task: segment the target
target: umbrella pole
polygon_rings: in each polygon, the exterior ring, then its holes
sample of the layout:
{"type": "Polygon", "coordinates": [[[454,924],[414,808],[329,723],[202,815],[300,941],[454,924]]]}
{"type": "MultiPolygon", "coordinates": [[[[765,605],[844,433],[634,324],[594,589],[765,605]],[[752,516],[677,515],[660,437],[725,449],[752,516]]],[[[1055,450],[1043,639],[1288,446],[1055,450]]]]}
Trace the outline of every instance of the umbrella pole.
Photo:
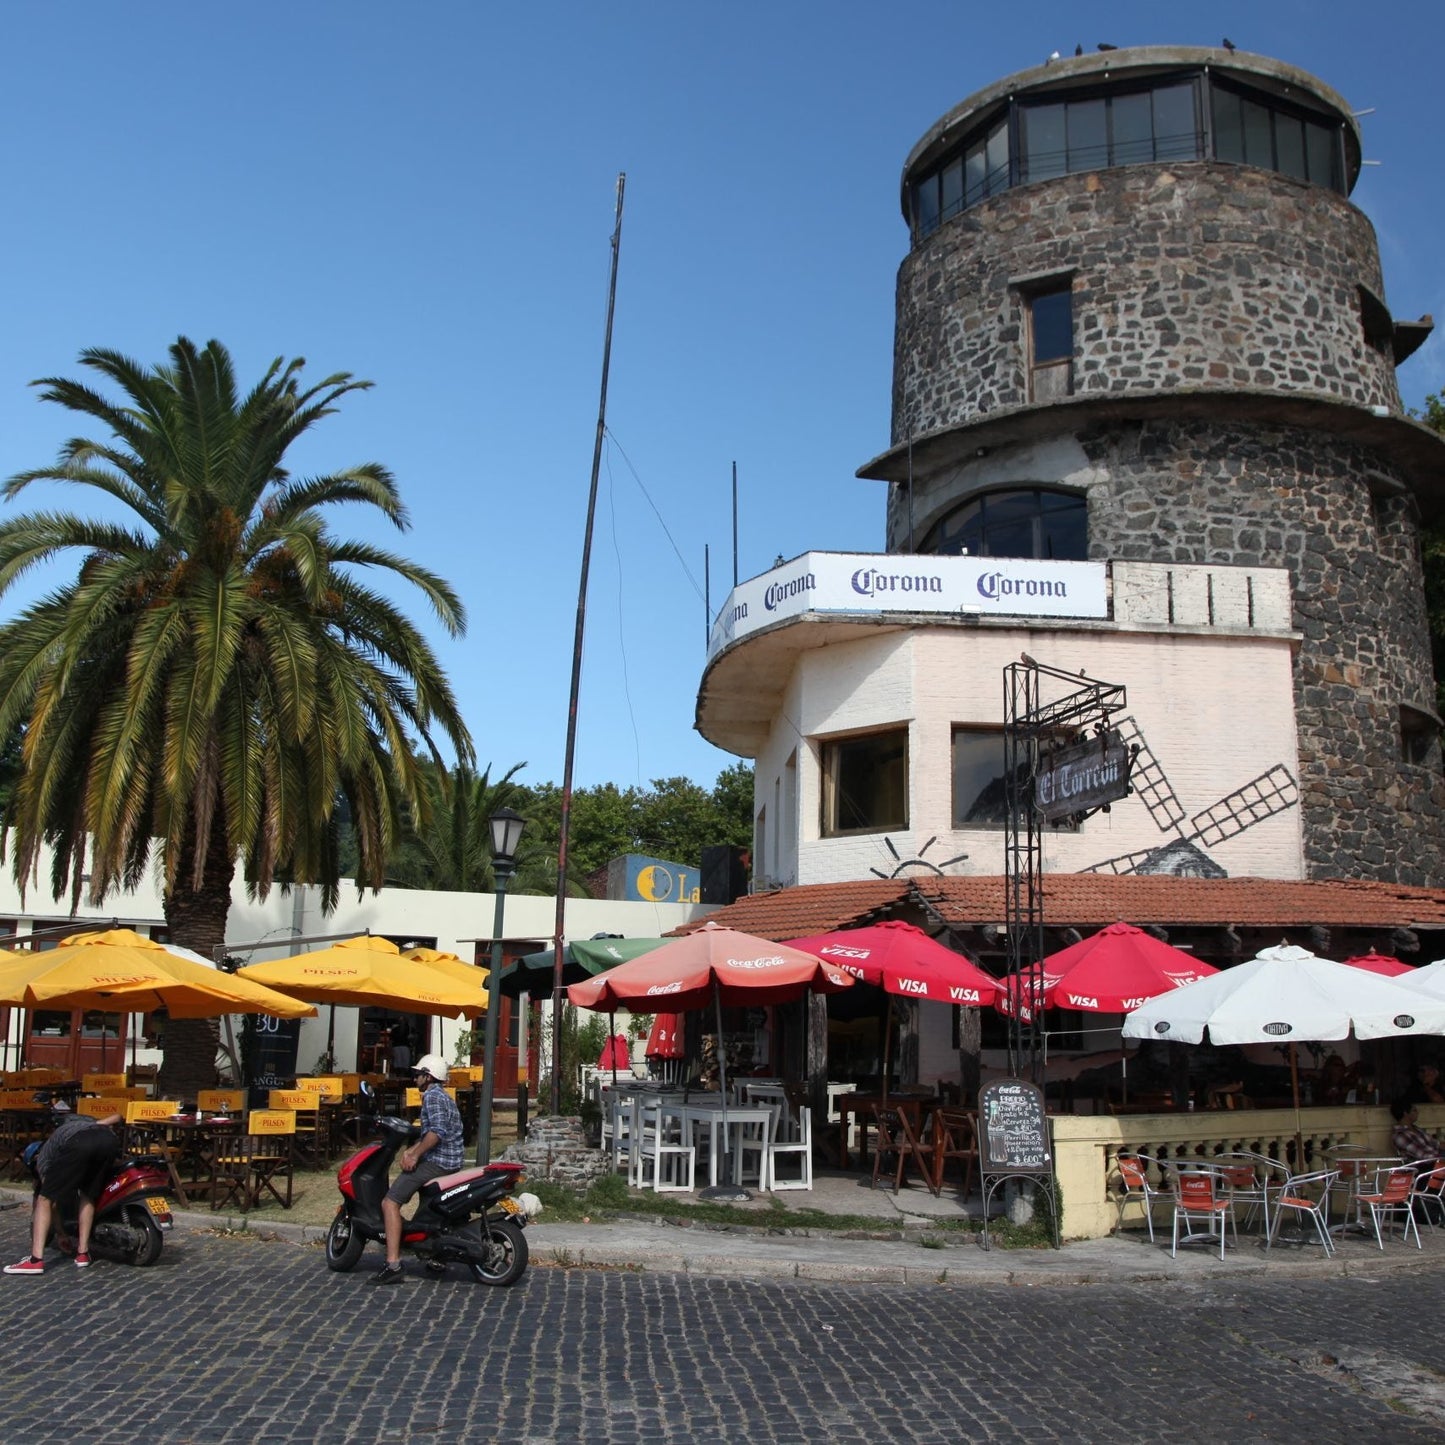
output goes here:
{"type": "Polygon", "coordinates": [[[609,1010],[609,1020],[608,1047],[607,1052],[611,1060],[612,1070],[612,1084],[615,1089],[617,1082],[617,1072],[615,1038],[615,1010],[609,1010]]]}
{"type": "Polygon", "coordinates": [[[891,996],[885,993],[884,1037],[881,1099],[886,1105],[889,1095],[892,1011],[891,996]]]}
{"type": "Polygon", "coordinates": [[[719,981],[713,976],[718,1064],[721,1095],[721,1155],[720,1184],[701,1189],[698,1196],[701,1200],[728,1202],[751,1200],[752,1196],[749,1191],[730,1182],[731,1158],[729,1146],[730,1134],[727,1113],[727,1088],[726,1059],[722,1026],[722,1014],[719,981]]]}

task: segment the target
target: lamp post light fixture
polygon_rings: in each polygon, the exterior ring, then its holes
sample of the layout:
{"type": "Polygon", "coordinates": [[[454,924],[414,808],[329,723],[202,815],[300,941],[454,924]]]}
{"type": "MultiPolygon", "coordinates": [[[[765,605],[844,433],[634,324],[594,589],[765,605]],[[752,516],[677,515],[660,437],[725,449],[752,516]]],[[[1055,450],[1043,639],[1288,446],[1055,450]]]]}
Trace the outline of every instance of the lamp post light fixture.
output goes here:
{"type": "Polygon", "coordinates": [[[505,894],[507,881],[515,870],[515,859],[526,821],[517,813],[505,807],[496,810],[489,818],[494,875],[495,907],[490,969],[488,980],[488,1002],[484,1024],[483,1072],[477,1134],[476,1164],[483,1167],[490,1159],[495,1061],[500,1000],[494,986],[502,966],[505,894]]]}

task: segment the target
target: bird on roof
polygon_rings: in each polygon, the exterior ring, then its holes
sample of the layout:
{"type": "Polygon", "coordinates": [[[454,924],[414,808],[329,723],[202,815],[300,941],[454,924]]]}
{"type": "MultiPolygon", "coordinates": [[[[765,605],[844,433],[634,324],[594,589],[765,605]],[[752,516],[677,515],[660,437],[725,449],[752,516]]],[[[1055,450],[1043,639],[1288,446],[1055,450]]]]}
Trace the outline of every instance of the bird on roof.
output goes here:
{"type": "Polygon", "coordinates": [[[1236,46],[1228,37],[1224,37],[1222,41],[1223,48],[1232,52],[1236,50],[1236,46]]]}
{"type": "Polygon", "coordinates": [[[1097,43],[1097,51],[1103,52],[1112,51],[1118,48],[1116,45],[1105,43],[1097,43]]]}
{"type": "Polygon", "coordinates": [[[1077,58],[1084,53],[1082,44],[1078,43],[1075,47],[1074,54],[1077,58]]]}
{"type": "Polygon", "coordinates": [[[1054,50],[1048,56],[1045,63],[1050,63],[1060,58],[1060,53],[1058,50],[1054,50]]]}

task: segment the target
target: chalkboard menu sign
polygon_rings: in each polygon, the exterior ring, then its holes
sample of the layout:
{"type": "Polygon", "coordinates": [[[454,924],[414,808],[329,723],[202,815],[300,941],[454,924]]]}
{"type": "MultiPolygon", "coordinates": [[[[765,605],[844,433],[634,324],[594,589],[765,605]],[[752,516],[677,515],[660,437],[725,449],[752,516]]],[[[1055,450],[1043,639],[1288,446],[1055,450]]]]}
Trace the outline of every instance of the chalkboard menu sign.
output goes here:
{"type": "Polygon", "coordinates": [[[1051,1148],[1042,1090],[1031,1083],[1016,1078],[993,1081],[984,1086],[979,1095],[979,1141],[982,1173],[1052,1173],[1051,1148]]]}

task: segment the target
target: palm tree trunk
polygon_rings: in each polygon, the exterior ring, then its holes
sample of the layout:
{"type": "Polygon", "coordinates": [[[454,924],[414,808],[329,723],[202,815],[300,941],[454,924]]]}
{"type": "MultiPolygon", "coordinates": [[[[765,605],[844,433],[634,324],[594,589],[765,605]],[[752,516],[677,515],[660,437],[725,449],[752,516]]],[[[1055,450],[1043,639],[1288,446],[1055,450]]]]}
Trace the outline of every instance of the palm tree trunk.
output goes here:
{"type": "MultiPolygon", "coordinates": [[[[201,886],[194,884],[194,828],[189,826],[174,886],[166,890],[163,906],[171,941],[211,958],[224,942],[235,862],[228,847],[223,809],[217,808],[212,824],[201,886]]],[[[213,1087],[217,1080],[216,1057],[219,1040],[219,1021],[215,1019],[170,1020],[165,1033],[163,1060],[157,1082],[161,1096],[192,1104],[199,1090],[213,1087]]]]}

